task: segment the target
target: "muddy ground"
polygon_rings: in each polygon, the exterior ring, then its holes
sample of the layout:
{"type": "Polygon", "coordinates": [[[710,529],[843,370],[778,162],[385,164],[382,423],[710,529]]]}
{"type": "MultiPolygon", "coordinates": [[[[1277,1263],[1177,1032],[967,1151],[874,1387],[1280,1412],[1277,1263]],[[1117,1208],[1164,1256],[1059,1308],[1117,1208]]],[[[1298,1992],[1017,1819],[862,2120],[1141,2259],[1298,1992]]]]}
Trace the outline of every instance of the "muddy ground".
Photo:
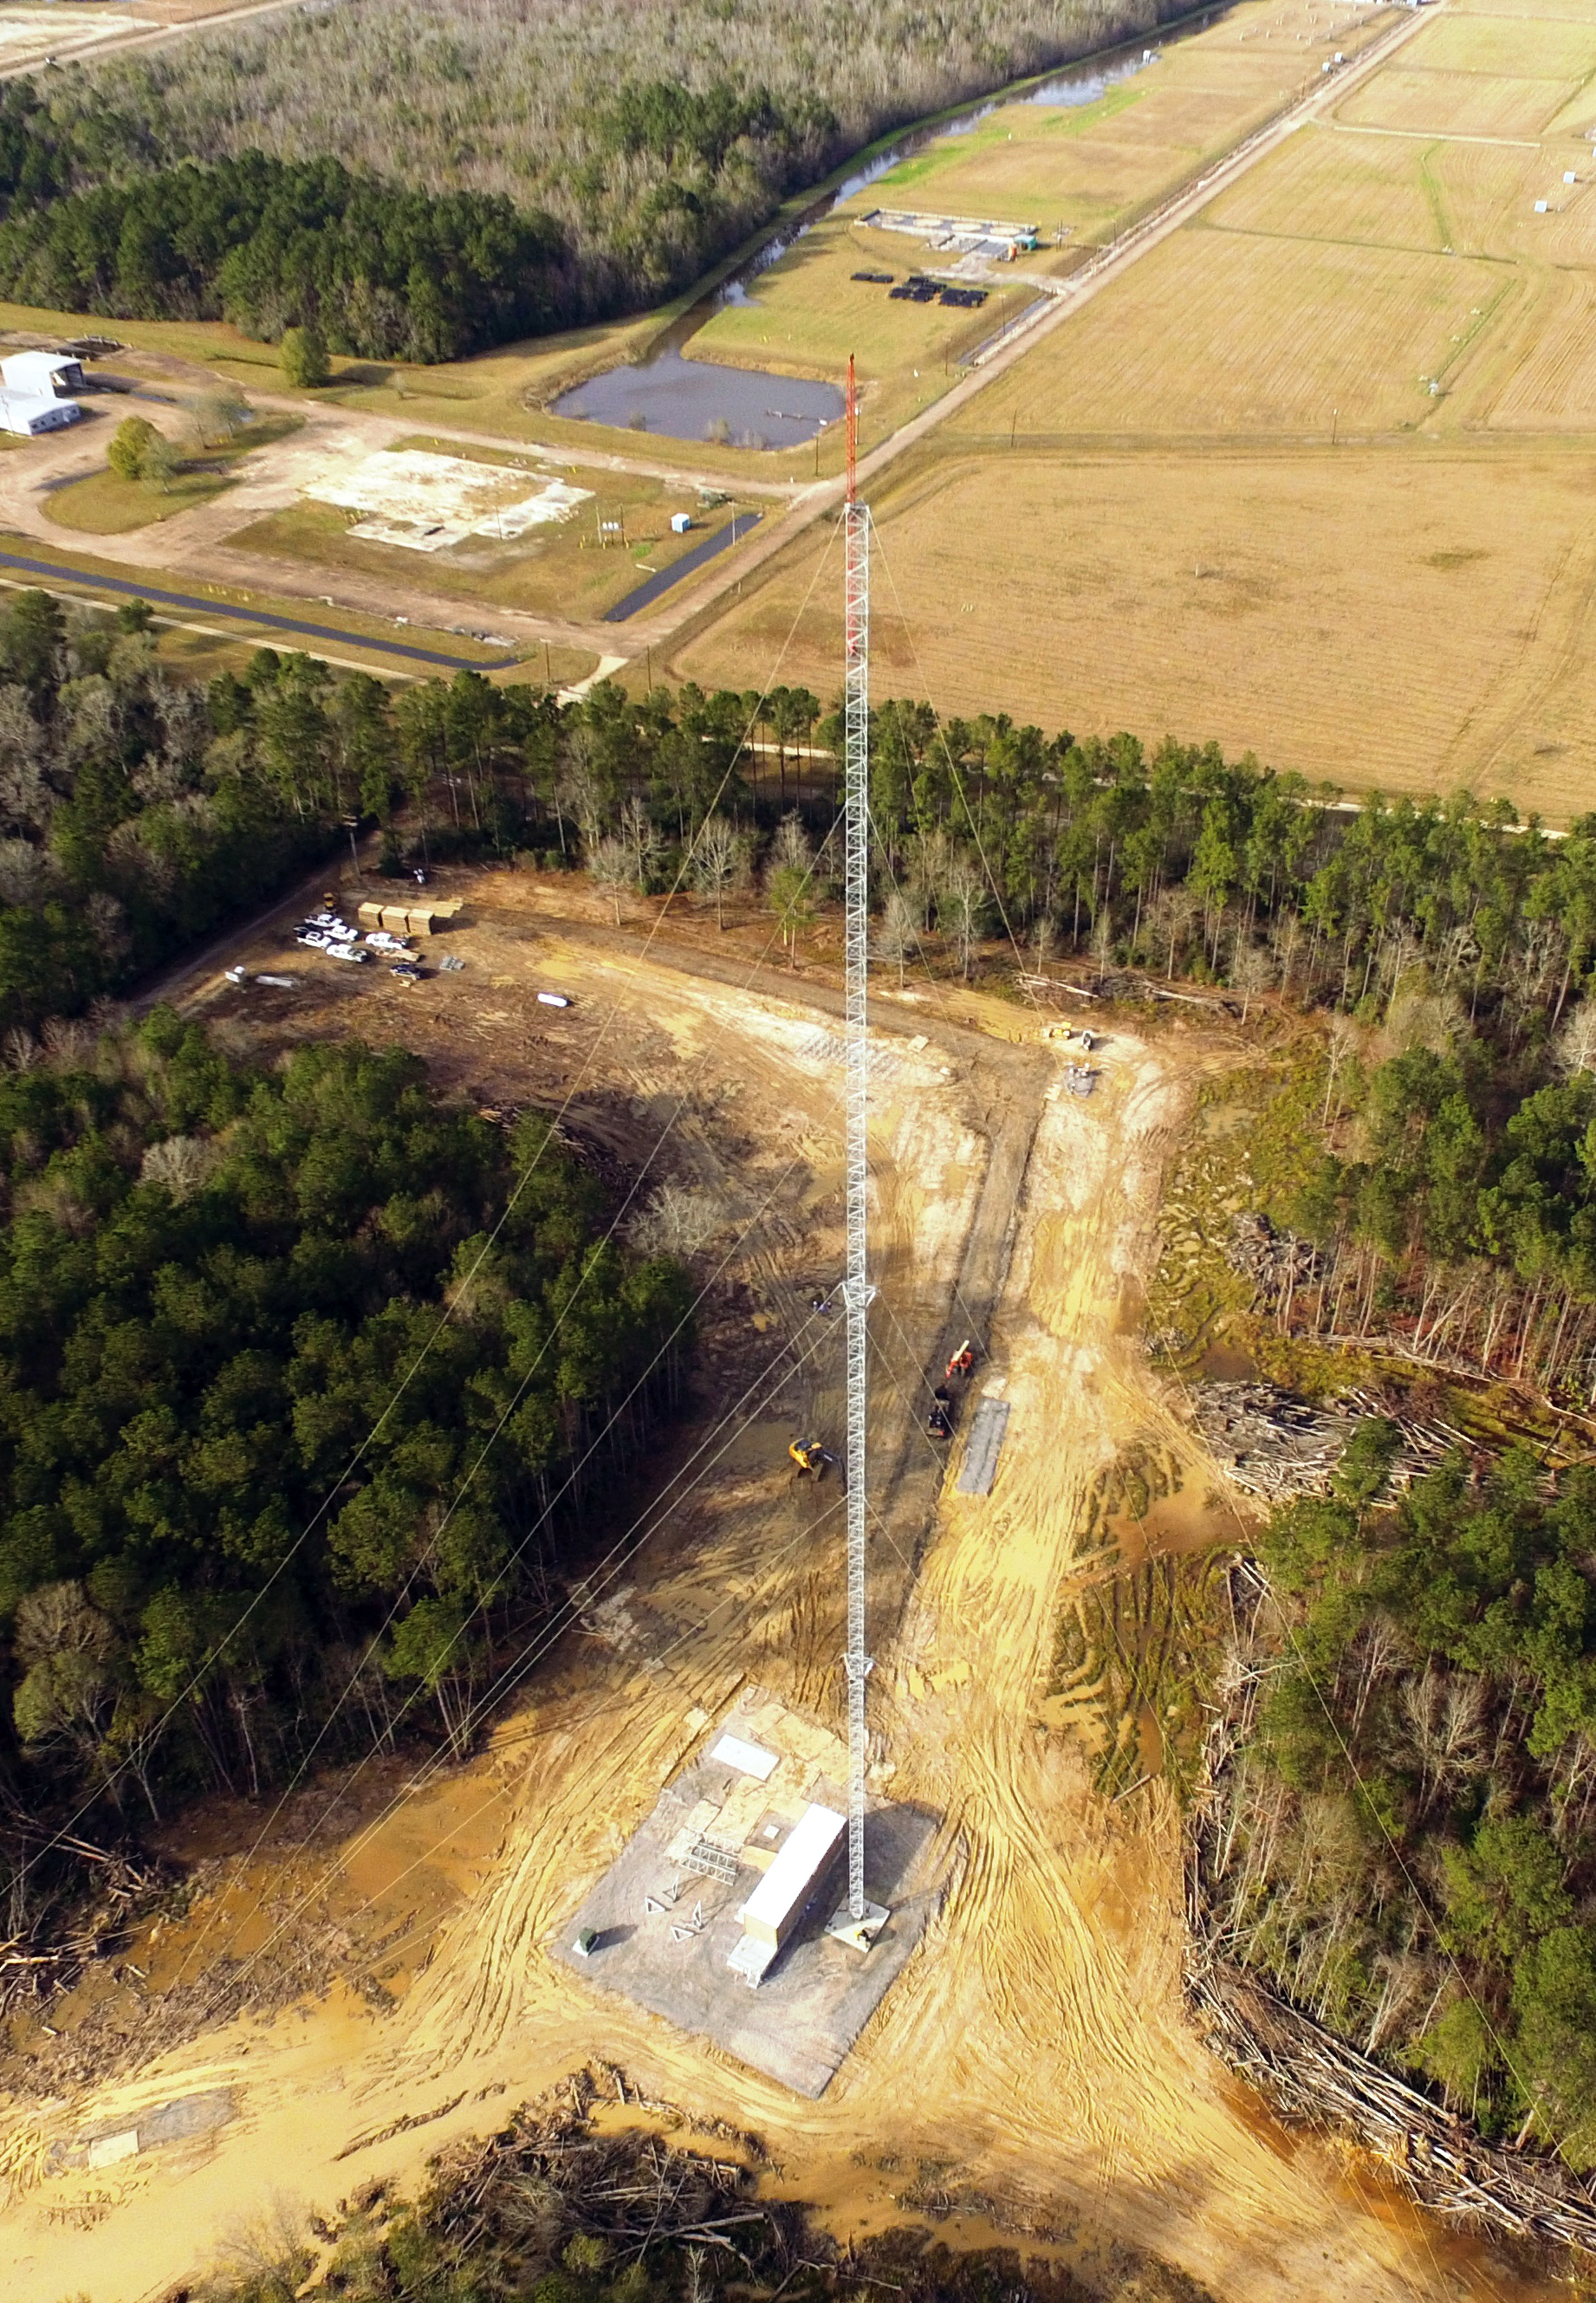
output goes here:
{"type": "Polygon", "coordinates": [[[417,1753],[375,1759],[277,1809],[203,1811],[173,1852],[201,1861],[189,1911],[140,1935],[51,2020],[13,2038],[0,2113],[0,2243],[16,2303],[135,2303],[189,2273],[220,2231],[273,2189],[322,2207],[375,2175],[412,2180],[428,2152],[596,2056],[621,2067],[643,2091],[761,2134],[787,2191],[855,2233],[935,2211],[951,2240],[1016,2231],[1093,2275],[1136,2250],[1161,2256],[1225,2298],[1487,2298],[1534,2291],[1520,2267],[1424,2223],[1353,2154],[1283,2131],[1204,2052],[1182,2013],[1178,1821],[1156,1785],[1109,1810],[1091,1796],[1077,1747],[1042,1722],[1058,1605],[1070,1576],[1085,1483],[1129,1437],[1192,1451],[1179,1390],[1150,1375],[1136,1337],[1164,1165],[1196,1074],[1236,1055],[1190,1028],[1147,1044],[1116,1027],[1090,1101],[1063,1092],[1061,1050],[1024,1008],[921,980],[908,1000],[882,997],[873,1094],[874,1517],[871,1627],[877,1791],[935,1811],[948,1891],[920,1948],[823,2099],[808,2103],[587,1983],[548,1957],[549,1941],[734,1693],[751,1683],[838,1725],[842,1589],[839,1489],[794,1481],[784,1449],[799,1422],[840,1438],[840,1329],[810,1307],[839,1277],[841,1200],[840,997],[823,947],[790,974],[752,915],[728,933],[633,905],[620,924],[577,882],[502,873],[463,882],[468,921],[447,942],[467,966],[410,989],[258,935],[249,960],[296,976],[294,991],[235,990],[202,970],[178,990],[243,1045],[351,1031],[418,1048],[442,1084],[491,1109],[550,1108],[606,1173],[622,1220],[664,1178],[715,1194],[725,1224],[698,1257],[706,1329],[691,1415],[653,1466],[666,1504],[632,1549],[626,1502],[591,1563],[578,1616],[467,1766],[443,1771],[417,1753]],[[1012,1417],[992,1497],[957,1496],[922,1425],[927,1371],[966,1331],[984,1336],[1012,1417]],[[227,2121],[190,2139],[110,2156],[153,2105],[226,2089],[227,2121]]]}

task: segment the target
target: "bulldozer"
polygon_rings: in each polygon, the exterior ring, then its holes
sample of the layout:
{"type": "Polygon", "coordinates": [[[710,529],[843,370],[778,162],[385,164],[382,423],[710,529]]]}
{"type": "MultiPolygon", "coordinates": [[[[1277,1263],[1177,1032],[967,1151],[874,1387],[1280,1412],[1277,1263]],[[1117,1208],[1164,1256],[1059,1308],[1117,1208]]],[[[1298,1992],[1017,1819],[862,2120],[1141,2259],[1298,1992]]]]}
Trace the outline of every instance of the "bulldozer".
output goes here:
{"type": "Polygon", "coordinates": [[[809,1473],[818,1481],[823,1479],[827,1465],[836,1460],[820,1441],[798,1438],[790,1444],[789,1455],[798,1468],[798,1475],[809,1473]]]}

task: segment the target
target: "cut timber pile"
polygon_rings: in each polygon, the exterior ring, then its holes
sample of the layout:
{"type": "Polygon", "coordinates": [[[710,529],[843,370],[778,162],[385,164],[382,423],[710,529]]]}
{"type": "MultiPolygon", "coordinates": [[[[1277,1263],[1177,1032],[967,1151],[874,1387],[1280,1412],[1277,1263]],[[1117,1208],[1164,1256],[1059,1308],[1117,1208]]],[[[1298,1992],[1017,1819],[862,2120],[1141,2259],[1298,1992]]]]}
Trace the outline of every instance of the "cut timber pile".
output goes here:
{"type": "Polygon", "coordinates": [[[165,1882],[163,1868],[121,1852],[102,1850],[68,1834],[58,1843],[68,1857],[97,1869],[89,1874],[97,1890],[90,1905],[63,1936],[46,1940],[50,1906],[42,1904],[33,1928],[26,1933],[0,1939],[0,2020],[7,2017],[30,2000],[49,1997],[72,1987],[89,1963],[119,1938],[137,1904],[165,1882]]]}
{"type": "Polygon", "coordinates": [[[1209,2048],[1292,2120],[1346,2126],[1394,2168],[1406,2190],[1435,2213],[1494,2225],[1521,2238],[1559,2243],[1596,2254],[1596,2208],[1580,2183],[1554,2162],[1535,2160],[1481,2140],[1466,2125],[1284,2003],[1232,1961],[1218,1959],[1187,1972],[1187,2001],[1205,2023],[1209,2048]]]}
{"type": "MultiPolygon", "coordinates": [[[[432,2162],[431,2221],[463,2258],[478,2247],[505,2248],[519,2258],[530,2290],[539,2271],[561,2260],[570,2235],[601,2240],[607,2254],[624,2265],[664,2240],[716,2251],[745,2266],[774,2250],[789,2271],[790,2235],[797,2227],[792,2210],[756,2201],[748,2160],[760,2157],[756,2139],[714,2122],[707,2130],[726,2139],[739,2155],[714,2155],[678,2147],[663,2137],[633,2131],[598,2133],[588,2120],[595,2075],[582,2071],[566,2082],[570,2110],[553,2095],[516,2111],[502,2129],[487,2138],[461,2141],[432,2162]]],[[[612,2067],[598,2067],[623,2105],[629,2100],[625,2081],[612,2067]]],[[[638,2106],[680,2118],[671,2107],[633,2096],[638,2106]]]]}
{"type": "MultiPolygon", "coordinates": [[[[1185,1991],[1212,2052],[1254,2087],[1287,2121],[1342,2129],[1380,2156],[1418,2203],[1438,2214],[1596,2255],[1596,2200],[1559,2162],[1486,2143],[1464,2122],[1292,2006],[1232,1957],[1229,1939],[1214,1918],[1211,1885],[1224,1860],[1225,1784],[1250,1737],[1268,1658],[1262,1651],[1253,1660],[1236,1656],[1218,1691],[1187,1823],[1185,1991]]],[[[1251,1624],[1270,1596],[1267,1582],[1254,1562],[1239,1561],[1229,1569],[1233,1615],[1239,1627],[1251,1624]]]]}
{"type": "Polygon", "coordinates": [[[1262,1382],[1206,1382],[1195,1388],[1196,1423],[1212,1455],[1236,1486],[1274,1503],[1327,1492],[1330,1478],[1359,1421],[1377,1415],[1398,1425],[1402,1443],[1391,1470],[1390,1487],[1402,1489],[1435,1467],[1453,1447],[1469,1445],[1464,1434],[1440,1421],[1420,1422],[1389,1412],[1367,1392],[1355,1391],[1330,1405],[1317,1408],[1277,1387],[1262,1382]]]}
{"type": "Polygon", "coordinates": [[[1232,1269],[1253,1279],[1270,1307],[1278,1304],[1295,1286],[1310,1282],[1320,1275],[1321,1260],[1310,1243],[1292,1234],[1277,1230],[1265,1215],[1245,1210],[1235,1215],[1225,1254],[1232,1269]]]}

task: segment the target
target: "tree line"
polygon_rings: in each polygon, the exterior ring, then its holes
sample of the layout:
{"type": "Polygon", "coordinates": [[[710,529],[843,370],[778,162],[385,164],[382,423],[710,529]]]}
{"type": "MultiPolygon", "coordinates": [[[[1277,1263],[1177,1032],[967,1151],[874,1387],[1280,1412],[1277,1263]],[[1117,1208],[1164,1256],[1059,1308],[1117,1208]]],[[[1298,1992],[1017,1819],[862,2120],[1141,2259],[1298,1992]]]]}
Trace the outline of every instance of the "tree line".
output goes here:
{"type": "Polygon", "coordinates": [[[1558,2151],[1579,2169],[1596,2164],[1596,1465],[1548,1475],[1533,1449],[1510,1449],[1489,1472],[1457,1455],[1394,1505],[1378,1505],[1398,1434],[1372,1421],[1361,1426],[1326,1498],[1298,1501],[1278,1513],[1258,1548],[1275,1599],[1258,1658],[1268,1667],[1256,1726],[1225,1788],[1216,1916],[1228,1949],[1368,2054],[1440,2086],[1448,2103],[1493,2136],[1558,2151]]]}
{"type": "Polygon", "coordinates": [[[619,215],[603,262],[582,264],[565,229],[546,211],[487,190],[429,190],[352,172],[333,156],[286,161],[250,148],[203,160],[174,155],[157,128],[128,133],[122,165],[107,157],[115,123],[75,122],[68,106],[46,105],[30,80],[0,90],[0,293],[21,302],[119,318],[228,320],[249,336],[277,342],[293,328],[313,331],[334,352],[423,363],[449,361],[665,294],[691,280],[773,207],[790,187],[819,173],[838,133],[834,116],[807,97],[780,106],[763,88],[744,94],[722,83],[697,94],[673,81],[624,86],[598,114],[586,181],[597,198],[606,166],[654,162],[656,180],[619,215]]]}
{"type": "MultiPolygon", "coordinates": [[[[293,675],[271,689],[206,689],[168,674],[157,660],[148,607],[133,602],[113,616],[69,615],[46,593],[28,590],[0,612],[0,1033],[27,1042],[50,1018],[76,1014],[262,898],[324,849],[340,797],[354,782],[347,766],[310,784],[295,772],[293,675]]],[[[342,705],[351,741],[358,741],[362,691],[351,687],[342,705]]]]}
{"type": "Polygon", "coordinates": [[[27,1826],[88,1799],[134,1823],[207,1787],[254,1794],[310,1755],[388,1741],[405,1725],[464,1741],[486,1674],[551,1603],[551,1581],[594,1498],[676,1397],[692,1327],[685,1273],[612,1238],[601,1188],[540,1118],[504,1130],[438,1101],[414,1056],[349,1043],[300,1048],[270,1071],[232,1060],[197,1028],[160,1009],[139,1027],[66,1027],[34,1061],[0,1076],[0,1813],[7,1856],[28,1844],[27,1826]]]}
{"type": "Polygon", "coordinates": [[[556,325],[645,307],[687,286],[771,217],[780,204],[885,131],[1156,21],[1160,8],[1105,0],[967,0],[959,6],[841,15],[820,0],[682,1],[669,11],[618,13],[608,0],[570,0],[535,13],[459,0],[345,0],[339,8],[287,13],[280,21],[207,26],[155,55],[58,66],[0,100],[0,183],[20,230],[0,236],[6,274],[41,292],[82,280],[106,299],[89,308],[147,317],[216,308],[274,339],[283,325],[320,325],[334,349],[377,357],[439,359],[556,325]],[[244,260],[251,190],[220,202],[203,182],[241,163],[253,187],[275,169],[270,244],[244,260]],[[215,239],[220,223],[231,240],[190,268],[182,247],[215,239]],[[116,215],[130,237],[125,266],[110,223],[116,215]],[[429,293],[432,273],[445,283],[441,311],[429,293]],[[177,245],[166,225],[190,217],[177,245]]]}
{"type": "MultiPolygon", "coordinates": [[[[48,169],[32,149],[31,82],[12,81],[0,102],[12,137],[0,136],[0,293],[19,302],[114,317],[229,320],[247,334],[276,342],[292,325],[313,327],[336,351],[422,362],[449,360],[545,330],[574,314],[580,302],[562,234],[547,215],[519,210],[502,196],[403,189],[354,176],[335,158],[289,164],[252,150],[205,165],[185,163],[43,196],[33,189],[48,169]]],[[[79,173],[57,156],[56,169],[69,179],[79,173]]]]}

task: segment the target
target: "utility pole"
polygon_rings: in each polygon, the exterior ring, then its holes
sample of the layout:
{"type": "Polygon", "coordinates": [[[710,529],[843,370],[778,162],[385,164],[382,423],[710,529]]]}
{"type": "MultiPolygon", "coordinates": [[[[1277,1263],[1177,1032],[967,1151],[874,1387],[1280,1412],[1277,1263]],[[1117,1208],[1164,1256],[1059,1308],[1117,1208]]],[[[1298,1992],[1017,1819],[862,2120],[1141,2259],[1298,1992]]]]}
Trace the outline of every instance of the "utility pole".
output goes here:
{"type": "Polygon", "coordinates": [[[845,569],[845,690],[846,1311],[847,1412],[846,1470],[848,1618],[845,1661],[849,1716],[849,1916],[856,1925],[865,1920],[864,1834],[867,1750],[866,1697],[872,1660],[866,1649],[866,1329],[872,1291],[867,1278],[867,1016],[869,697],[868,666],[869,585],[868,548],[869,511],[857,495],[857,407],[855,361],[850,354],[847,406],[847,488],[844,507],[845,569]]]}

